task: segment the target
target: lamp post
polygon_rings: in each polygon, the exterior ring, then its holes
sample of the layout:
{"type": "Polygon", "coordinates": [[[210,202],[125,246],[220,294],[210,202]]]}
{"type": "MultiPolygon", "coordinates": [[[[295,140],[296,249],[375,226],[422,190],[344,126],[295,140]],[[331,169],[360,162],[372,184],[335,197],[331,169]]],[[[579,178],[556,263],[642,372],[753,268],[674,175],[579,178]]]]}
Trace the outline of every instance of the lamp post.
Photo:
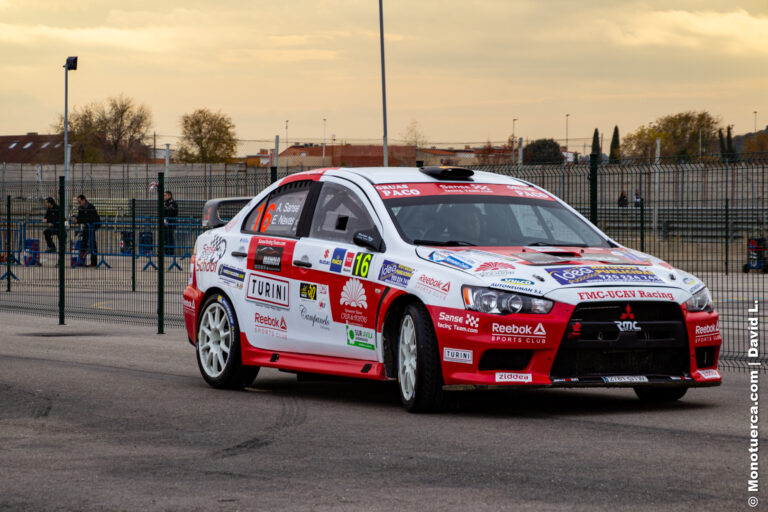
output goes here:
{"type": "Polygon", "coordinates": [[[757,111],[755,111],[753,112],[754,116],[754,131],[756,134],[757,130],[757,111]]]}
{"type": "Polygon", "coordinates": [[[384,38],[383,25],[383,11],[382,0],[379,0],[380,37],[381,68],[382,90],[383,116],[383,166],[388,167],[388,155],[387,132],[387,118],[386,95],[385,68],[384,38]]]}
{"type": "Polygon", "coordinates": [[[322,167],[325,167],[326,142],[326,118],[323,118],[323,134],[322,155],[322,167]]]}
{"type": "Polygon", "coordinates": [[[567,154],[568,150],[568,130],[569,112],[568,114],[567,112],[565,122],[566,120],[566,127],[565,125],[566,131],[566,138],[565,151],[567,154]]]}
{"type": "Polygon", "coordinates": [[[289,120],[286,120],[285,123],[285,139],[286,149],[289,147],[288,142],[288,126],[289,120]]]}
{"type": "Polygon", "coordinates": [[[512,144],[512,156],[514,159],[515,155],[515,124],[518,119],[517,118],[513,118],[513,125],[512,144]]]}
{"type": "Polygon", "coordinates": [[[63,215],[69,203],[68,196],[69,192],[70,176],[69,166],[70,160],[70,148],[68,142],[68,71],[71,70],[73,71],[77,69],[78,56],[71,56],[66,59],[64,67],[65,71],[65,97],[64,120],[64,162],[66,189],[65,196],[66,200],[66,204],[61,206],[61,211],[63,215]]]}

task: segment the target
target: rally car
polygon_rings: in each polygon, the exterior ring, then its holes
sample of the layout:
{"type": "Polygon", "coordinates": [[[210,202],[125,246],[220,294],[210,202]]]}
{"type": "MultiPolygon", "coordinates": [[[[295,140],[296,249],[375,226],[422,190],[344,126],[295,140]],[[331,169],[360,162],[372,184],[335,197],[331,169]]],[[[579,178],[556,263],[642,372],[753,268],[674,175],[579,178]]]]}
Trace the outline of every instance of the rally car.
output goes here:
{"type": "Polygon", "coordinates": [[[293,174],[269,186],[226,223],[216,212],[228,200],[213,200],[206,208],[209,229],[197,239],[191,263],[189,284],[183,293],[185,325],[203,377],[213,387],[242,388],[251,384],[262,366],[303,374],[312,373],[380,380],[397,380],[401,400],[407,411],[439,410],[451,390],[521,387],[633,387],[640,400],[669,401],[681,398],[689,387],[719,385],[722,378],[716,366],[722,341],[710,293],[701,280],[654,257],[621,246],[552,194],[530,183],[501,175],[453,167],[417,168],[327,168],[293,174]]]}

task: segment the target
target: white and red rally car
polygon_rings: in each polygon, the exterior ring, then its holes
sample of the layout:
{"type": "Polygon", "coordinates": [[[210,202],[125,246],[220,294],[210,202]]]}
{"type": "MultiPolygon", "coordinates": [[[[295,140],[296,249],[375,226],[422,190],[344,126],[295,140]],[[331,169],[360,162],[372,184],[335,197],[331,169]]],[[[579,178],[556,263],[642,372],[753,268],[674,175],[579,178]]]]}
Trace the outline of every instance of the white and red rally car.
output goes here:
{"type": "Polygon", "coordinates": [[[402,402],[410,412],[439,409],[447,391],[512,386],[539,387],[630,386],[644,400],[677,400],[691,387],[721,384],[717,367],[721,338],[710,294],[702,281],[653,257],[619,245],[560,200],[535,185],[501,175],[447,167],[420,168],[330,168],[298,173],[280,180],[255,197],[225,225],[216,210],[228,200],[208,202],[205,220],[214,228],[199,236],[192,259],[189,285],[184,292],[184,319],[204,379],[213,387],[240,388],[251,385],[260,367],[379,380],[397,379],[402,402]]]}

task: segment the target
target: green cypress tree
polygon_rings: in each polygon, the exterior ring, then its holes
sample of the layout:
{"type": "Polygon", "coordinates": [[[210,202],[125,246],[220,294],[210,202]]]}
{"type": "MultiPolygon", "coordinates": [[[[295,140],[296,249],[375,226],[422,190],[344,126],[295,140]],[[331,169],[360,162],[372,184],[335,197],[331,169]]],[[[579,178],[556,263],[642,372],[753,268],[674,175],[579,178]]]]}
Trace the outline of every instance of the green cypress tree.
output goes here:
{"type": "Polygon", "coordinates": [[[591,152],[593,154],[597,154],[595,155],[601,156],[601,151],[599,139],[599,133],[597,128],[596,127],[594,131],[591,152]]]}
{"type": "Polygon", "coordinates": [[[621,164],[620,149],[620,143],[618,126],[615,126],[610,146],[609,161],[610,164],[621,164]]]}

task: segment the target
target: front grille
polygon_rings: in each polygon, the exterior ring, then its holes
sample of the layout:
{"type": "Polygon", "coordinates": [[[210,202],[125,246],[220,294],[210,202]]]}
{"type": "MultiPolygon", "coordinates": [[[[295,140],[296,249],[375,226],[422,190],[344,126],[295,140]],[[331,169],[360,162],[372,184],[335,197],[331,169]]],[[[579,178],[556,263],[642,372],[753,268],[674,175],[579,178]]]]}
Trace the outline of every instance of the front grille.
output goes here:
{"type": "Polygon", "coordinates": [[[690,371],[687,334],[680,305],[670,302],[607,302],[578,305],[574,311],[555,359],[551,372],[553,378],[578,378],[617,375],[679,376],[690,371]]]}
{"type": "Polygon", "coordinates": [[[697,368],[701,369],[710,368],[714,367],[716,362],[716,353],[717,347],[713,346],[708,346],[706,347],[697,347],[695,351],[697,368]]]}

